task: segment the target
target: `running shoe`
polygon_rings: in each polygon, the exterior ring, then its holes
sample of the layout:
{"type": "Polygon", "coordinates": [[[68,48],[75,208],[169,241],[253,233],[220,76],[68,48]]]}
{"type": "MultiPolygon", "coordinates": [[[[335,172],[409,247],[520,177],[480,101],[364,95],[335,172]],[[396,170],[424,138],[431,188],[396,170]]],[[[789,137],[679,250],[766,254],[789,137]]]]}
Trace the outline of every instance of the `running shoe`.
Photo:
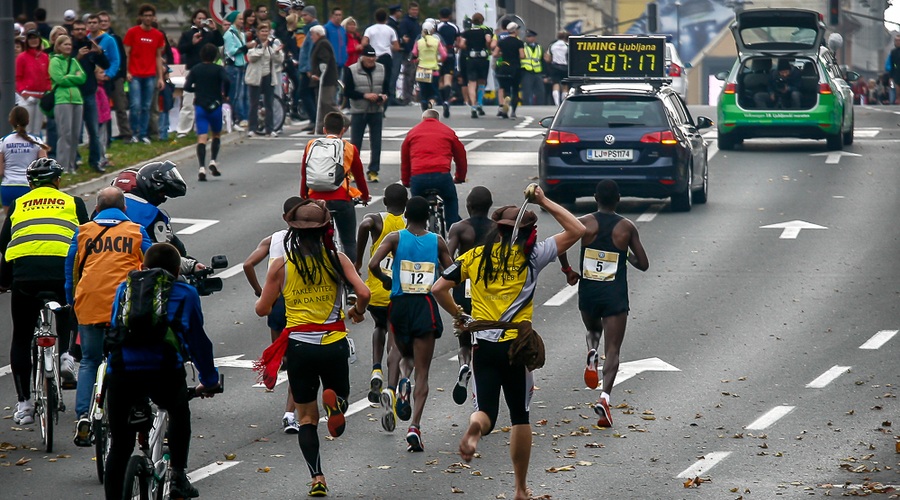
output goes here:
{"type": "Polygon", "coordinates": [[[129,142],[132,144],[136,144],[140,142],[138,138],[134,136],[132,136],[129,142]]]}
{"type": "Polygon", "coordinates": [[[424,447],[423,442],[419,428],[416,426],[409,426],[408,431],[406,438],[408,444],[407,449],[408,452],[424,452],[424,447]]]}
{"type": "Polygon", "coordinates": [[[326,484],[323,482],[313,482],[310,487],[308,494],[308,496],[313,497],[323,497],[327,496],[328,489],[326,484]]]}
{"type": "Polygon", "coordinates": [[[172,471],[172,474],[170,482],[170,498],[181,498],[185,499],[190,498],[195,498],[200,496],[199,491],[191,483],[185,472],[172,471]]]}
{"type": "Polygon", "coordinates": [[[449,118],[450,116],[450,107],[449,103],[444,102],[442,105],[443,109],[443,117],[445,118],[449,118]]]}
{"type": "Polygon", "coordinates": [[[604,399],[600,398],[594,406],[594,410],[598,417],[597,425],[600,427],[612,427],[612,421],[611,414],[608,402],[604,399]]]}
{"type": "Polygon", "coordinates": [[[476,119],[480,116],[479,115],[478,112],[476,108],[472,108],[471,111],[471,118],[476,119]]]}
{"type": "Polygon", "coordinates": [[[471,375],[471,371],[468,364],[462,364],[459,369],[458,380],[452,392],[452,397],[455,403],[462,406],[466,401],[468,394],[467,386],[471,375]]]}
{"type": "Polygon", "coordinates": [[[485,116],[485,111],[484,111],[482,106],[478,105],[476,109],[479,116],[485,116]]]}
{"type": "Polygon", "coordinates": [[[591,389],[597,389],[599,382],[598,366],[599,358],[597,351],[595,349],[591,349],[588,354],[584,371],[584,381],[587,387],[591,389]]]}
{"type": "Polygon", "coordinates": [[[199,169],[198,176],[198,181],[203,182],[205,182],[207,179],[206,169],[204,167],[200,167],[199,169]]]}
{"type": "Polygon", "coordinates": [[[375,404],[379,403],[383,385],[383,373],[381,369],[373,369],[370,378],[370,390],[368,394],[368,399],[371,403],[375,404]]]}
{"type": "Polygon", "coordinates": [[[211,160],[209,163],[209,169],[212,174],[212,175],[217,177],[222,175],[221,174],[219,170],[218,171],[216,160],[211,160]]]}
{"type": "Polygon", "coordinates": [[[243,132],[246,130],[237,123],[234,123],[232,126],[232,130],[236,132],[243,132]]]}
{"type": "Polygon", "coordinates": [[[30,400],[16,403],[16,410],[13,416],[13,422],[18,425],[28,425],[34,423],[34,409],[33,402],[30,400]]]}
{"type": "Polygon", "coordinates": [[[392,388],[386,388],[381,393],[381,405],[385,412],[381,420],[383,429],[388,432],[393,432],[396,427],[397,416],[396,413],[396,401],[394,391],[392,388]]]}
{"type": "Polygon", "coordinates": [[[502,110],[504,114],[508,114],[508,113],[510,109],[511,97],[509,96],[505,96],[503,101],[502,110]]]}
{"type": "Polygon", "coordinates": [[[151,144],[151,141],[149,137],[145,137],[140,140],[143,142],[143,143],[148,145],[151,144]]]}
{"type": "Polygon", "coordinates": [[[397,391],[396,412],[399,418],[404,421],[410,421],[412,410],[410,399],[412,389],[410,380],[404,376],[399,382],[397,391]]]}
{"type": "Polygon", "coordinates": [[[72,355],[67,352],[60,356],[60,372],[61,384],[63,389],[74,389],[77,384],[77,371],[74,358],[72,355]]]}
{"type": "Polygon", "coordinates": [[[379,177],[377,172],[371,170],[367,172],[367,181],[371,183],[378,183],[379,181],[379,177]]]}
{"type": "Polygon", "coordinates": [[[515,110],[512,110],[509,114],[509,118],[512,119],[516,119],[517,117],[515,110]]]}
{"type": "Polygon", "coordinates": [[[346,408],[346,403],[341,403],[340,399],[332,389],[325,389],[322,394],[323,404],[325,410],[328,429],[332,437],[338,437],[342,435],[345,429],[345,418],[343,413],[346,408]]]}
{"type": "Polygon", "coordinates": [[[298,434],[300,429],[296,419],[285,416],[283,419],[283,432],[286,434],[298,434]]]}
{"type": "Polygon", "coordinates": [[[79,419],[76,425],[76,432],[73,441],[76,446],[81,447],[91,447],[91,421],[89,420],[87,415],[82,415],[79,419]]]}

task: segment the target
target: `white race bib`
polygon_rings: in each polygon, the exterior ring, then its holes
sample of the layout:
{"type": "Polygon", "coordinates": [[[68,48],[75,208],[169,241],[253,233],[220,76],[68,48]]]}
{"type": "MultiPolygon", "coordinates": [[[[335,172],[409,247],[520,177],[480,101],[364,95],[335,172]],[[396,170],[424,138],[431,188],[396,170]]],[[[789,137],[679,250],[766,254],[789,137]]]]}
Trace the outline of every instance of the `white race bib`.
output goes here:
{"type": "Polygon", "coordinates": [[[390,252],[379,264],[381,269],[383,273],[387,275],[391,275],[392,271],[393,260],[394,260],[393,256],[390,252]]]}
{"type": "Polygon", "coordinates": [[[432,70],[427,69],[420,66],[416,68],[415,79],[417,82],[428,83],[432,81],[433,74],[432,70]]]}
{"type": "Polygon", "coordinates": [[[431,262],[414,262],[405,260],[401,260],[400,265],[400,273],[401,289],[403,293],[410,294],[425,294],[429,293],[434,282],[435,270],[435,264],[431,262]]]}
{"type": "Polygon", "coordinates": [[[584,258],[582,263],[583,275],[584,279],[599,281],[614,281],[617,274],[619,253],[615,252],[608,252],[589,248],[584,250],[584,258]]]}

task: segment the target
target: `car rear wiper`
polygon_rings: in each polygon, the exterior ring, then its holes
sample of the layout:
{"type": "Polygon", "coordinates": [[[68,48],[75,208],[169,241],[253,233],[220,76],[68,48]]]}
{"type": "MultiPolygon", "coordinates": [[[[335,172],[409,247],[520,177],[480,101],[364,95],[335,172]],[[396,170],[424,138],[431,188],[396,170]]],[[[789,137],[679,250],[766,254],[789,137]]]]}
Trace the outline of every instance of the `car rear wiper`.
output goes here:
{"type": "Polygon", "coordinates": [[[627,122],[611,122],[607,125],[612,128],[619,127],[629,127],[636,126],[639,124],[627,122]]]}

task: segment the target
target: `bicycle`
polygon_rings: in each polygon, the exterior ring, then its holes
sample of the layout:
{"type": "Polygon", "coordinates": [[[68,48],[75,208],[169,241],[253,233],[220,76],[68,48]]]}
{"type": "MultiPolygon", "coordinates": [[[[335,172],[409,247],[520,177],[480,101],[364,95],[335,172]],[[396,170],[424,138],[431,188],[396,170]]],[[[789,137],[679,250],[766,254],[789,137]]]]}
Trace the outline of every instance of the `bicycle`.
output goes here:
{"type": "Polygon", "coordinates": [[[101,484],[104,482],[105,470],[105,463],[110,451],[109,425],[107,413],[105,376],[107,365],[105,356],[98,368],[92,396],[92,400],[90,410],[91,420],[91,436],[95,449],[95,459],[98,478],[101,484]]]}
{"type": "MultiPolygon", "coordinates": [[[[168,449],[164,445],[168,422],[168,415],[165,409],[157,408],[151,422],[152,407],[148,404],[144,407],[133,407],[129,416],[129,425],[138,426],[139,453],[131,456],[127,464],[124,486],[125,496],[145,500],[152,498],[156,500],[169,499],[170,474],[168,449]]],[[[218,387],[205,394],[218,394],[224,392],[224,375],[220,374],[218,387]]],[[[188,401],[200,395],[195,387],[188,387],[188,401]]]]}
{"type": "Polygon", "coordinates": [[[444,212],[444,204],[442,199],[439,195],[440,191],[436,189],[429,189],[425,191],[424,196],[427,200],[429,205],[428,230],[439,235],[446,240],[446,222],[444,212]]]}
{"type": "Polygon", "coordinates": [[[59,369],[59,360],[56,347],[58,336],[55,332],[55,315],[67,310],[69,306],[64,306],[55,301],[56,294],[49,292],[43,292],[37,295],[44,302],[35,331],[32,346],[32,394],[34,401],[34,411],[40,422],[42,442],[47,453],[51,453],[53,449],[54,425],[59,423],[58,413],[65,411],[65,405],[62,399],[59,369]]]}
{"type": "Polygon", "coordinates": [[[275,95],[273,99],[271,110],[267,110],[262,93],[259,98],[259,103],[257,111],[258,120],[256,133],[265,134],[265,117],[267,112],[271,112],[273,120],[272,132],[280,132],[283,128],[286,116],[284,103],[283,99],[275,95]]]}

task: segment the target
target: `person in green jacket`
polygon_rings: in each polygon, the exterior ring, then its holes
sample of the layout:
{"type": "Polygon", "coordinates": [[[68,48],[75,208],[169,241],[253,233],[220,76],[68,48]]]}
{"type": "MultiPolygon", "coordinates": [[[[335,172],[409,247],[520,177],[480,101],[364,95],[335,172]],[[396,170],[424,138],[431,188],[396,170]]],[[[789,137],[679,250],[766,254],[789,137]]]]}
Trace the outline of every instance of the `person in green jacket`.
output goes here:
{"type": "MultiPolygon", "coordinates": [[[[79,86],[85,83],[86,76],[82,67],[76,58],[72,55],[73,46],[71,38],[66,35],[60,35],[54,44],[54,53],[50,59],[49,70],[51,81],[54,89],[55,101],[54,114],[58,132],[58,139],[55,148],[58,163],[69,173],[74,173],[76,166],[76,151],[79,141],[79,133],[82,127],[83,101],[79,86]]],[[[83,50],[89,50],[86,46],[83,50]]]]}

